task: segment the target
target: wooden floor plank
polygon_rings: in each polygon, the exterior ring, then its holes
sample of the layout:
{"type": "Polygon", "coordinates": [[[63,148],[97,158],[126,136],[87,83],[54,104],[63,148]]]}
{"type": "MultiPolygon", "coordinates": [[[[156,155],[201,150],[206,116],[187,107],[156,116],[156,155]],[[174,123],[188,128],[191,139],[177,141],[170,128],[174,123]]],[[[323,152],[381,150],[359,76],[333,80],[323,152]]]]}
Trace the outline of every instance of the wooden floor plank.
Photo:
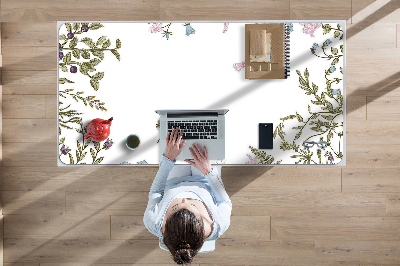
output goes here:
{"type": "Polygon", "coordinates": [[[3,71],[3,95],[14,94],[26,94],[30,95],[43,94],[57,94],[57,73],[55,69],[51,71],[3,71]]]}
{"type": "MultiPolygon", "coordinates": [[[[360,12],[366,12],[362,10],[366,9],[369,5],[370,5],[376,1],[377,0],[352,0],[352,17],[359,13],[360,12]]],[[[353,22],[356,23],[356,21],[353,22]]]]}
{"type": "Polygon", "coordinates": [[[73,21],[81,20],[88,21],[112,21],[159,20],[160,15],[159,11],[160,5],[160,0],[149,0],[143,1],[137,0],[133,1],[129,0],[117,0],[103,1],[89,0],[85,1],[75,0],[66,1],[64,0],[42,0],[39,2],[27,0],[21,0],[17,1],[11,0],[2,0],[1,21],[10,22],[43,22],[64,21],[68,20],[73,21]]]}
{"type": "Polygon", "coordinates": [[[46,141],[52,141],[53,143],[57,143],[57,125],[58,121],[55,119],[3,119],[3,143],[10,142],[36,142],[40,143],[46,141]]]}
{"type": "Polygon", "coordinates": [[[278,241],[295,239],[304,240],[330,240],[353,241],[361,240],[370,241],[400,241],[400,235],[395,233],[400,231],[400,217],[329,217],[323,216],[301,217],[290,217],[272,217],[271,223],[272,227],[271,240],[278,241]]]}
{"type": "Polygon", "coordinates": [[[60,215],[65,214],[65,192],[63,191],[46,192],[38,191],[32,191],[28,192],[24,191],[3,191],[3,211],[4,215],[15,214],[56,214],[60,215]]]}
{"type": "Polygon", "coordinates": [[[223,20],[229,21],[234,20],[253,20],[256,16],[258,20],[280,20],[289,19],[289,0],[276,1],[270,0],[262,1],[254,0],[244,1],[246,2],[236,1],[234,5],[231,1],[227,0],[213,1],[196,1],[192,0],[183,2],[178,0],[160,0],[160,21],[177,20],[202,20],[219,21],[223,22],[223,20]]]}
{"type": "Polygon", "coordinates": [[[1,38],[3,47],[11,46],[54,46],[55,44],[54,40],[58,39],[57,38],[57,22],[53,21],[54,22],[37,23],[15,22],[2,22],[2,34],[1,38]]]}
{"type": "Polygon", "coordinates": [[[4,167],[3,176],[3,190],[34,191],[54,191],[58,190],[83,192],[88,191],[106,191],[125,192],[123,191],[149,192],[151,186],[159,167],[105,167],[101,166],[87,167],[33,167],[4,167]]]}
{"type": "Polygon", "coordinates": [[[46,114],[45,95],[3,95],[3,118],[7,119],[24,118],[34,118],[39,119],[46,118],[46,114]]]}
{"type": "Polygon", "coordinates": [[[16,238],[55,239],[80,239],[84,238],[97,239],[110,239],[110,215],[76,215],[40,214],[34,214],[32,215],[7,215],[4,224],[4,238],[16,238]]]}
{"type": "Polygon", "coordinates": [[[388,193],[386,199],[386,215],[389,216],[400,216],[400,193],[398,192],[396,193],[388,193]]]}
{"type": "Polygon", "coordinates": [[[346,168],[391,168],[398,167],[400,159],[400,145],[384,144],[374,145],[376,144],[368,145],[364,143],[348,143],[346,153],[346,168]]]}
{"type": "Polygon", "coordinates": [[[351,16],[351,0],[341,0],[335,1],[335,4],[328,0],[310,1],[308,2],[300,0],[290,0],[290,19],[293,20],[346,20],[350,20],[351,16]]]}
{"type": "Polygon", "coordinates": [[[347,72],[346,81],[346,94],[351,97],[356,96],[393,97],[400,97],[400,71],[395,72],[391,71],[389,72],[378,70],[382,65],[377,65],[375,73],[371,73],[367,71],[363,72],[347,72]]]}
{"type": "Polygon", "coordinates": [[[2,48],[4,64],[3,62],[3,70],[6,71],[39,71],[37,70],[46,71],[53,70],[53,71],[57,69],[57,45],[47,47],[25,47],[21,46],[5,47],[2,48]]]}
{"type": "Polygon", "coordinates": [[[232,206],[233,204],[232,216],[244,216],[248,215],[259,216],[313,216],[317,215],[326,216],[386,216],[386,194],[382,193],[364,194],[366,193],[330,193],[318,192],[296,193],[285,194],[279,193],[260,193],[254,192],[250,193],[246,192],[238,192],[231,196],[232,206]]]}
{"type": "Polygon", "coordinates": [[[364,96],[350,96],[346,97],[346,117],[349,121],[358,120],[365,120],[367,112],[366,107],[366,97],[364,96]]]}
{"type": "MultiPolygon", "coordinates": [[[[172,261],[170,253],[159,248],[157,240],[143,240],[139,241],[131,240],[93,240],[89,239],[75,240],[54,240],[32,239],[5,239],[5,248],[9,251],[4,258],[5,262],[21,261],[30,262],[40,261],[42,263],[75,263],[82,262],[95,264],[100,263],[150,263],[154,265],[160,264],[172,261]],[[74,253],[74,258],[69,255],[74,253]]],[[[218,239],[216,242],[216,249],[220,252],[200,253],[195,257],[194,263],[219,263],[232,264],[236,263],[240,264],[267,265],[287,264],[306,265],[314,265],[315,260],[314,249],[314,241],[297,241],[293,242],[289,241],[278,242],[272,241],[218,239]],[[227,254],[223,258],[221,254],[227,254]]]]}
{"type": "Polygon", "coordinates": [[[57,115],[58,103],[57,101],[58,97],[57,95],[46,95],[45,98],[45,102],[46,106],[45,110],[46,114],[46,119],[57,119],[57,115]]]}
{"type": "Polygon", "coordinates": [[[400,168],[375,169],[371,169],[357,168],[353,169],[349,168],[344,168],[342,180],[343,184],[343,192],[353,192],[376,193],[376,192],[383,193],[393,193],[400,192],[400,181],[398,177],[400,176],[400,168]]]}
{"type": "Polygon", "coordinates": [[[349,38],[346,44],[347,47],[351,47],[351,49],[367,49],[365,48],[373,49],[381,47],[384,47],[388,49],[396,49],[396,24],[392,23],[376,23],[368,27],[364,27],[363,25],[351,24],[347,28],[346,30],[352,32],[357,32],[357,38],[349,38]],[[371,38],[372,35],[375,38],[371,38]]]}
{"type": "Polygon", "coordinates": [[[382,265],[391,264],[397,264],[400,260],[400,241],[349,241],[317,240],[315,243],[315,249],[316,261],[322,263],[327,262],[331,262],[341,263],[341,262],[365,264],[378,264],[382,265]]]}
{"type": "Polygon", "coordinates": [[[392,1],[384,0],[353,0],[353,12],[352,23],[355,24],[362,25],[365,27],[378,23],[394,23],[399,22],[400,12],[399,8],[400,4],[397,0],[392,1]]]}
{"type": "Polygon", "coordinates": [[[378,145],[383,144],[400,144],[400,138],[398,137],[400,134],[400,121],[385,121],[377,120],[379,121],[363,120],[351,120],[346,126],[346,142],[349,144],[365,143],[378,145]]]}
{"type": "Polygon", "coordinates": [[[367,120],[390,121],[400,121],[400,97],[377,97],[367,96],[367,120]]]}
{"type": "MultiPolygon", "coordinates": [[[[219,239],[249,239],[270,240],[270,216],[232,216],[229,228],[219,239]]],[[[151,239],[155,237],[145,227],[143,223],[143,216],[111,216],[111,239],[119,240],[128,239],[151,239]]]]}
{"type": "Polygon", "coordinates": [[[48,139],[46,142],[36,143],[3,143],[3,166],[27,166],[36,167],[57,166],[57,157],[58,155],[57,146],[52,139],[48,139]]]}

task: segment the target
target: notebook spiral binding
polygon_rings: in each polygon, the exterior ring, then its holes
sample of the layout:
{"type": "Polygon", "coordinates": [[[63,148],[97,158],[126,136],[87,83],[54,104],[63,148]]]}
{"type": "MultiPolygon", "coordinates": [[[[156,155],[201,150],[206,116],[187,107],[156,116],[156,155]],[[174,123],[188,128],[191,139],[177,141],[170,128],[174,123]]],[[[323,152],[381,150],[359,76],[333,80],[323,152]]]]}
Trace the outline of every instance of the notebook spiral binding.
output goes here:
{"type": "Polygon", "coordinates": [[[290,28],[289,24],[286,24],[285,22],[284,27],[284,61],[284,74],[286,80],[290,75],[290,28]]]}

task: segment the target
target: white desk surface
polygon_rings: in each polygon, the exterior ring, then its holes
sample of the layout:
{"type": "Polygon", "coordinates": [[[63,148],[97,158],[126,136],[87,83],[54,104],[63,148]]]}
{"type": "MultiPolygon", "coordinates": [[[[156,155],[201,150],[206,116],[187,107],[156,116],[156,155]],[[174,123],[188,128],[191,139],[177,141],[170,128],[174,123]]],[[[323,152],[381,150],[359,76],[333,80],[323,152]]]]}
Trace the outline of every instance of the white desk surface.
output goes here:
{"type": "MultiPolygon", "coordinates": [[[[314,83],[318,88],[318,93],[327,92],[327,80],[324,73],[332,66],[333,57],[329,59],[315,56],[334,55],[332,48],[338,49],[337,55],[343,55],[335,65],[336,70],[326,77],[331,81],[338,77],[340,83],[333,82],[331,88],[340,90],[343,99],[343,113],[345,106],[345,80],[340,68],[345,72],[345,47],[342,53],[339,45],[345,45],[344,41],[335,36],[335,30],[324,35],[322,26],[318,27],[313,34],[302,31],[305,26],[316,26],[309,24],[304,26],[297,22],[285,21],[285,23],[293,23],[293,30],[290,34],[291,60],[291,73],[289,79],[273,80],[246,80],[244,70],[236,71],[233,65],[244,62],[244,34],[245,22],[230,22],[224,33],[224,23],[192,22],[190,25],[196,32],[187,36],[185,22],[172,22],[168,30],[170,33],[168,41],[164,32],[151,32],[152,23],[118,22],[107,22],[101,23],[104,27],[75,35],[79,41],[74,49],[90,49],[81,39],[87,37],[96,42],[103,35],[112,42],[107,49],[116,49],[116,39],[121,41],[121,48],[117,49],[120,56],[120,61],[108,50],[104,50],[104,59],[95,67],[96,71],[88,73],[92,76],[98,72],[104,72],[104,76],[99,82],[99,88],[96,92],[91,85],[90,78],[79,71],[79,66],[77,73],[70,73],[70,67],[74,65],[66,65],[68,72],[63,72],[60,66],[58,73],[60,79],[67,79],[75,83],[59,84],[59,92],[72,89],[69,93],[84,92],[81,97],[94,96],[103,103],[107,111],[97,110],[84,105],[81,100],[75,101],[69,94],[64,98],[59,96],[59,111],[76,110],[85,127],[93,118],[114,119],[111,128],[110,138],[114,144],[108,149],[100,149],[94,160],[104,157],[99,164],[113,165],[145,163],[155,165],[159,165],[160,155],[158,142],[160,132],[156,127],[159,117],[154,110],[161,109],[230,109],[226,116],[226,159],[211,162],[229,165],[244,165],[248,163],[258,163],[256,156],[250,151],[249,146],[258,149],[258,123],[273,123],[274,130],[282,122],[281,118],[298,113],[303,119],[303,124],[296,118],[284,121],[285,140],[291,145],[298,131],[292,127],[303,126],[311,115],[308,110],[309,105],[311,112],[323,112],[320,105],[313,104],[310,100],[316,100],[314,95],[306,95],[306,91],[300,88],[298,70],[304,78],[304,71],[308,69],[310,86],[314,83]],[[131,151],[125,145],[126,137],[130,134],[137,134],[142,142],[137,150],[131,151]],[[326,47],[324,55],[321,47],[328,38],[333,42],[326,47]],[[319,46],[313,55],[310,49],[315,42],[319,46]]],[[[83,135],[74,130],[81,128],[79,124],[68,123],[73,129],[61,128],[58,151],[60,160],[58,165],[71,165],[70,159],[77,164],[77,156],[82,158],[78,163],[93,164],[93,158],[90,150],[95,151],[93,143],[84,144],[83,135]],[[79,141],[81,148],[77,155],[79,141]]],[[[311,136],[320,133],[310,129],[314,126],[308,123],[304,129],[302,135],[295,141],[302,151],[286,150],[281,149],[282,140],[279,135],[274,138],[274,150],[260,150],[274,157],[273,164],[301,165],[300,157],[291,158],[306,152],[309,156],[312,152],[310,164],[320,164],[316,145],[305,151],[302,142],[311,136]]],[[[342,113],[333,120],[338,124],[330,139],[330,146],[321,151],[321,164],[337,164],[346,158],[338,158],[339,150],[345,157],[345,117],[342,113]]],[[[321,24],[328,24],[334,29],[339,24],[343,31],[336,34],[343,34],[345,30],[345,21],[329,21],[321,24]]],[[[73,50],[69,49],[70,38],[60,51],[64,57],[73,50]]],[[[312,138],[307,141],[327,140],[328,132],[312,138]]],[[[335,109],[340,106],[337,100],[326,97],[335,109]]],[[[77,59],[72,56],[71,60],[80,63],[90,61],[81,57],[77,59]]],[[[59,35],[68,34],[64,23],[59,30],[59,35]]],[[[326,114],[320,114],[316,121],[331,122],[321,116],[326,114]]],[[[187,164],[183,160],[176,164],[187,164]]],[[[90,53],[90,59],[97,58],[90,53]]],[[[169,24],[164,22],[162,26],[169,24]]]]}

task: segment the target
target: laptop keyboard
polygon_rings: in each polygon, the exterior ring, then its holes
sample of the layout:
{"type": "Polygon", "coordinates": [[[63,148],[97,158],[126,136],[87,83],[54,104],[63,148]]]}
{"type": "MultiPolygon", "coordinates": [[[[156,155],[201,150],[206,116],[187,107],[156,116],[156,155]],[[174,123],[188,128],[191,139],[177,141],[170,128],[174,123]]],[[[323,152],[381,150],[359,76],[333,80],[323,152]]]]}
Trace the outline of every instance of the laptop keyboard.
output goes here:
{"type": "Polygon", "coordinates": [[[189,120],[185,121],[168,121],[168,132],[172,132],[173,128],[179,127],[179,130],[184,130],[183,134],[182,139],[217,139],[217,120],[189,120]]]}

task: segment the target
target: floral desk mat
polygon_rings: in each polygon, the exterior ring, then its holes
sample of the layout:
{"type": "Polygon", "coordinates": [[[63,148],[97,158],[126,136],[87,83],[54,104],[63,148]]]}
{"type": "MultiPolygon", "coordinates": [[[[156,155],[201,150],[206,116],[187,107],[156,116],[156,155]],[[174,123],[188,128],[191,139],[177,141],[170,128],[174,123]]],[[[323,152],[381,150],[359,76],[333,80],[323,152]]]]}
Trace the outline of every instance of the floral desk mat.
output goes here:
{"type": "MultiPolygon", "coordinates": [[[[290,60],[291,76],[282,80],[248,80],[244,78],[244,28],[246,23],[275,23],[275,21],[218,23],[200,22],[145,23],[141,22],[69,23],[59,23],[58,112],[59,165],[94,164],[117,165],[137,165],[141,164],[158,165],[160,160],[159,135],[159,117],[154,111],[158,109],[230,109],[226,116],[226,159],[212,161],[213,164],[240,165],[253,164],[273,165],[278,164],[292,165],[307,164],[339,164],[345,157],[345,21],[315,23],[305,22],[285,22],[290,32],[290,60]],[[96,118],[107,120],[113,117],[108,138],[100,143],[86,138],[88,123],[96,118]],[[273,150],[258,149],[258,123],[273,123],[273,150]],[[136,134],[140,139],[139,147],[132,151],[126,147],[126,136],[136,134]]],[[[176,164],[187,164],[183,160],[176,164]]]]}

